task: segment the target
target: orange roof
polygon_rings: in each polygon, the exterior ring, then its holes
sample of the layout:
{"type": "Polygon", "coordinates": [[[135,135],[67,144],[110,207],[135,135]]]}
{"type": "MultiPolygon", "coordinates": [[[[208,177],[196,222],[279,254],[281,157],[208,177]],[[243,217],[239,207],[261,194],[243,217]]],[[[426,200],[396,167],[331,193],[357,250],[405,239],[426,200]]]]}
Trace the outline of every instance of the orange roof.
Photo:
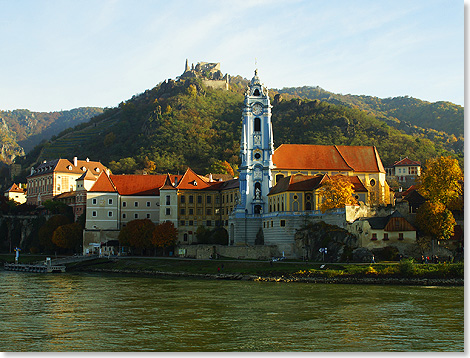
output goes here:
{"type": "Polygon", "coordinates": [[[371,172],[385,172],[385,171],[375,146],[335,146],[319,145],[297,144],[283,144],[275,150],[273,157],[273,162],[277,169],[292,170],[342,171],[371,172]]]}
{"type": "Polygon", "coordinates": [[[405,157],[405,158],[395,162],[392,166],[392,167],[399,166],[419,166],[422,164],[418,161],[414,161],[409,159],[410,158],[405,157]]]}
{"type": "Polygon", "coordinates": [[[98,178],[97,180],[90,189],[89,192],[115,192],[117,191],[113,183],[110,179],[106,172],[103,172],[98,178]]]}
{"type": "Polygon", "coordinates": [[[110,178],[117,190],[120,195],[159,195],[159,190],[165,183],[167,175],[111,175],[110,178]]]}
{"type": "Polygon", "coordinates": [[[15,183],[5,192],[10,192],[25,193],[25,190],[21,188],[15,183]]]}
{"type": "Polygon", "coordinates": [[[101,173],[106,170],[105,166],[99,162],[86,160],[77,160],[77,167],[70,161],[66,159],[58,159],[50,161],[41,163],[37,168],[34,168],[34,173],[28,177],[54,172],[81,174],[88,170],[97,177],[101,173]]]}
{"type": "Polygon", "coordinates": [[[179,182],[177,186],[178,189],[191,189],[195,190],[200,189],[207,189],[211,187],[211,183],[208,182],[208,178],[206,178],[197,174],[190,168],[188,168],[183,176],[179,182]]]}
{"type": "Polygon", "coordinates": [[[321,184],[324,180],[330,177],[326,174],[321,175],[310,176],[298,175],[290,176],[283,178],[281,178],[275,186],[271,190],[268,195],[271,195],[283,192],[290,191],[311,191],[317,189],[321,184]]]}

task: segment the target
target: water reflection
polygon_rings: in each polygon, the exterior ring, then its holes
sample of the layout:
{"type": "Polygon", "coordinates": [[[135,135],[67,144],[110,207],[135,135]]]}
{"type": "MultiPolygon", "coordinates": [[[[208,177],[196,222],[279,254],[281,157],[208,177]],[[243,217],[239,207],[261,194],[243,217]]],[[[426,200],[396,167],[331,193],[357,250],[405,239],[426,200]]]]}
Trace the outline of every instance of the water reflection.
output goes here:
{"type": "Polygon", "coordinates": [[[28,274],[12,272],[0,272],[0,307],[4,307],[0,314],[4,328],[0,332],[0,349],[4,351],[282,351],[463,351],[463,324],[464,320],[463,287],[438,287],[430,289],[424,287],[299,284],[225,281],[169,280],[134,277],[65,274],[61,275],[28,274]]]}

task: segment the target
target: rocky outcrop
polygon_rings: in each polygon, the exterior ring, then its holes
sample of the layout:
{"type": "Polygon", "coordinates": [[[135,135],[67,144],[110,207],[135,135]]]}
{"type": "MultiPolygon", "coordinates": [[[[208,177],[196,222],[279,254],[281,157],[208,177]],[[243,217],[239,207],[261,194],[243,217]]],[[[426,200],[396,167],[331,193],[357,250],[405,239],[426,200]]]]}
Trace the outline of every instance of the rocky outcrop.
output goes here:
{"type": "Polygon", "coordinates": [[[326,262],[344,262],[348,260],[353,260],[352,251],[358,247],[358,241],[357,237],[345,230],[337,226],[327,224],[323,222],[311,224],[304,228],[297,231],[294,238],[298,256],[304,256],[307,252],[308,260],[319,261],[323,261],[323,257],[326,262]],[[319,250],[325,248],[327,249],[325,255],[319,250]]]}

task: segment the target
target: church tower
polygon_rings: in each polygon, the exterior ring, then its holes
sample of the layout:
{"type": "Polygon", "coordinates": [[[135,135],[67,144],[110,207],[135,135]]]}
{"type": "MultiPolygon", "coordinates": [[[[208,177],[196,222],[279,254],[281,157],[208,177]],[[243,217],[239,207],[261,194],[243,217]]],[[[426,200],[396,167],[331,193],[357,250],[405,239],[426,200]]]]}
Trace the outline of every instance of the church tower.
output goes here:
{"type": "Polygon", "coordinates": [[[268,200],[267,196],[272,185],[272,178],[271,171],[273,167],[272,157],[274,150],[271,117],[271,107],[267,88],[261,84],[256,69],[255,74],[246,90],[242,115],[242,128],[240,149],[241,163],[239,170],[239,180],[240,198],[232,216],[234,225],[229,232],[230,240],[239,241],[242,237],[244,242],[252,244],[262,223],[261,215],[268,212],[268,200]],[[233,231],[239,229],[243,226],[243,232],[236,233],[233,231]]]}

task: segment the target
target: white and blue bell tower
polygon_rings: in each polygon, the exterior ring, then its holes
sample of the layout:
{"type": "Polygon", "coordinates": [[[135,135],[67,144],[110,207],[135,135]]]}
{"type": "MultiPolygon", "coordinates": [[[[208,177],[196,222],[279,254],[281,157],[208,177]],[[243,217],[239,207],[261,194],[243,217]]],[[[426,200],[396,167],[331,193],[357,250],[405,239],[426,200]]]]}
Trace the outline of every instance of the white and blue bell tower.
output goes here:
{"type": "Polygon", "coordinates": [[[246,90],[242,115],[242,128],[240,149],[241,163],[239,170],[239,180],[240,200],[231,216],[231,221],[234,225],[229,232],[231,242],[238,241],[242,238],[247,243],[253,243],[257,232],[262,224],[262,214],[268,212],[268,194],[273,182],[271,171],[273,167],[272,157],[274,150],[271,117],[271,106],[267,88],[261,84],[256,69],[255,74],[246,90]]]}

